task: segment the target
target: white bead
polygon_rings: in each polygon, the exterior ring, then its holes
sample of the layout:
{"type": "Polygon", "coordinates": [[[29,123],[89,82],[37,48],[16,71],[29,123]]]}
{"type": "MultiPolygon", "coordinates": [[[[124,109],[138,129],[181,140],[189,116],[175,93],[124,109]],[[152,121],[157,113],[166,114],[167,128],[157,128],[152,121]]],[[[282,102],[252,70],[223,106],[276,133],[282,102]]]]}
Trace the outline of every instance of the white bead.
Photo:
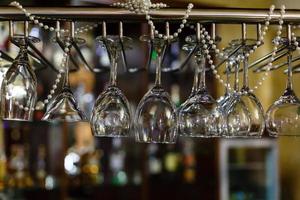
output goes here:
{"type": "Polygon", "coordinates": [[[38,24],[39,22],[36,18],[34,21],[34,24],[38,24]]]}
{"type": "Polygon", "coordinates": [[[270,8],[271,12],[272,11],[275,9],[275,5],[271,5],[270,8]]]}
{"type": "Polygon", "coordinates": [[[55,89],[57,88],[57,85],[55,83],[52,88],[55,89]]]}
{"type": "Polygon", "coordinates": [[[30,109],[27,107],[25,107],[24,110],[27,111],[30,109]]]}
{"type": "Polygon", "coordinates": [[[176,31],[179,33],[183,32],[182,31],[182,29],[180,28],[176,31]]]}
{"type": "Polygon", "coordinates": [[[179,28],[180,26],[180,29],[183,29],[184,28],[184,24],[180,24],[179,28]]]}
{"type": "Polygon", "coordinates": [[[56,92],[53,90],[54,89],[50,90],[50,94],[54,94],[56,92]]]}

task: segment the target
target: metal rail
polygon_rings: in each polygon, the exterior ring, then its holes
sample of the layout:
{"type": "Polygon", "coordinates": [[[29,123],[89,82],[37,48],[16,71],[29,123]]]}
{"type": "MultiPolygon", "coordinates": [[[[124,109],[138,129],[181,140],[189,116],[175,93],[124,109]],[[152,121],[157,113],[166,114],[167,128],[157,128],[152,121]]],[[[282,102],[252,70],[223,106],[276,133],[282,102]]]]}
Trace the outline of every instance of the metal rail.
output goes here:
{"type": "MultiPolygon", "coordinates": [[[[25,7],[30,13],[41,16],[67,19],[69,20],[92,21],[102,20],[115,21],[122,20],[128,22],[133,21],[131,22],[145,21],[145,17],[144,14],[135,14],[126,10],[112,7],[25,7]]],[[[255,23],[264,21],[267,16],[268,10],[266,9],[259,10],[255,9],[249,10],[251,9],[193,9],[190,15],[190,20],[198,21],[202,23],[208,22],[223,23],[240,23],[244,22],[249,23],[255,23]]],[[[181,19],[185,13],[185,9],[166,8],[166,9],[157,10],[151,11],[151,16],[155,19],[161,20],[166,19],[175,21],[181,19]]],[[[6,6],[4,7],[0,7],[0,20],[5,20],[9,19],[16,20],[22,20],[26,19],[25,15],[15,7],[6,6]]],[[[294,23],[300,23],[300,10],[287,10],[285,17],[285,22],[294,23]]],[[[272,22],[276,22],[280,14],[277,9],[272,16],[272,22]]]]}

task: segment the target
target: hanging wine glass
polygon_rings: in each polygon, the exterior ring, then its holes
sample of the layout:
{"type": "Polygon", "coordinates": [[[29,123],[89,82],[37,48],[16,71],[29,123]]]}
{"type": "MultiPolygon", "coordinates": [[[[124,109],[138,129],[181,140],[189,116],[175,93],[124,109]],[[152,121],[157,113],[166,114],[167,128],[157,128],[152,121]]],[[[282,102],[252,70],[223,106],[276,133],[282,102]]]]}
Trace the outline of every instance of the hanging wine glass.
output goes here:
{"type": "Polygon", "coordinates": [[[248,136],[252,138],[260,138],[263,134],[263,132],[265,128],[265,124],[264,113],[263,108],[259,100],[254,93],[250,90],[248,82],[248,57],[244,55],[247,52],[244,52],[243,74],[243,85],[241,91],[241,99],[244,103],[249,113],[250,121],[250,127],[249,134],[248,136]]]}
{"type": "Polygon", "coordinates": [[[225,116],[226,116],[225,112],[227,105],[231,102],[232,92],[229,88],[230,84],[230,77],[231,69],[234,64],[234,58],[233,60],[230,56],[226,62],[226,67],[225,71],[226,75],[226,84],[225,91],[224,95],[217,99],[217,106],[216,110],[220,113],[223,113],[223,119],[219,126],[220,130],[219,136],[225,136],[226,138],[227,130],[227,124],[225,116]]]}
{"type": "Polygon", "coordinates": [[[241,99],[244,103],[249,113],[250,123],[249,137],[254,138],[260,138],[262,135],[265,128],[265,124],[264,113],[263,108],[259,100],[254,93],[250,90],[248,80],[248,56],[246,56],[254,45],[256,45],[256,40],[252,39],[246,39],[246,25],[244,22],[242,25],[242,34],[243,36],[241,41],[240,42],[242,45],[241,53],[242,53],[244,59],[243,66],[243,85],[241,89],[241,99]]]}
{"type": "Polygon", "coordinates": [[[32,120],[35,105],[37,96],[36,88],[37,86],[37,80],[34,72],[30,64],[27,53],[28,40],[30,40],[34,43],[39,42],[39,39],[34,37],[28,36],[28,21],[25,21],[24,26],[24,35],[15,35],[12,39],[20,45],[20,50],[18,55],[13,62],[11,66],[7,71],[4,77],[1,87],[1,115],[3,119],[8,120],[32,120]]]}
{"type": "Polygon", "coordinates": [[[109,85],[105,91],[101,93],[96,101],[95,105],[92,112],[91,123],[92,130],[94,135],[99,137],[103,136],[110,137],[126,137],[130,135],[131,121],[131,115],[129,107],[129,103],[127,99],[120,89],[117,86],[117,61],[123,47],[129,48],[129,43],[132,42],[130,38],[122,36],[114,35],[107,36],[101,36],[96,39],[99,42],[104,46],[105,46],[109,54],[111,61],[111,68],[109,85]]]}
{"type": "Polygon", "coordinates": [[[50,104],[48,106],[46,112],[43,117],[42,120],[49,121],[60,121],[71,122],[84,121],[86,120],[86,116],[84,114],[79,108],[78,104],[71,90],[69,83],[69,64],[68,60],[69,60],[68,54],[67,54],[65,67],[64,80],[62,90],[58,95],[54,97],[50,104]]]}
{"type": "MultiPolygon", "coordinates": [[[[49,102],[42,120],[49,121],[67,122],[71,122],[86,121],[87,119],[84,113],[80,109],[78,104],[70,87],[69,80],[69,72],[70,68],[69,66],[70,50],[72,46],[71,40],[73,39],[74,31],[74,25],[75,24],[71,23],[71,31],[70,29],[71,36],[66,36],[61,39],[60,32],[60,23],[61,22],[57,21],[56,26],[57,31],[56,36],[53,41],[54,42],[58,43],[61,48],[65,51],[67,47],[68,51],[64,53],[65,57],[65,61],[62,66],[65,68],[63,84],[61,92],[53,98],[49,102]]],[[[76,42],[81,44],[86,41],[80,38],[77,38],[76,42]]]]}
{"type": "Polygon", "coordinates": [[[221,130],[220,125],[224,124],[223,120],[223,114],[217,110],[217,102],[213,98],[208,92],[206,85],[205,77],[206,67],[205,68],[206,62],[205,55],[203,45],[200,38],[201,31],[200,30],[200,25],[201,24],[197,23],[197,31],[196,36],[190,36],[185,40],[189,43],[186,45],[192,44],[197,45],[197,51],[195,55],[195,59],[197,66],[196,70],[195,75],[200,72],[200,78],[198,87],[196,93],[191,97],[184,103],[183,103],[179,109],[179,117],[178,121],[179,131],[180,135],[184,136],[195,137],[202,137],[206,138],[211,137],[215,137],[219,136],[221,130]]]}
{"type": "MultiPolygon", "coordinates": [[[[235,63],[234,62],[235,72],[234,90],[233,92],[229,97],[227,100],[227,103],[225,103],[224,114],[225,112],[226,127],[226,131],[223,135],[230,138],[233,137],[247,137],[249,133],[251,125],[250,116],[250,114],[246,106],[242,100],[241,97],[239,90],[239,76],[238,78],[239,70],[239,62],[235,63]]],[[[239,59],[239,55],[238,58],[236,59],[239,59]]]]}
{"type": "MultiPolygon", "coordinates": [[[[191,91],[189,96],[185,102],[181,104],[179,108],[178,109],[178,113],[180,113],[181,108],[183,108],[190,100],[197,92],[199,87],[199,79],[201,72],[198,65],[195,65],[194,70],[193,82],[191,91]]],[[[189,36],[185,38],[187,44],[186,44],[181,48],[185,51],[190,52],[193,50],[197,50],[195,49],[199,47],[195,47],[195,44],[191,43],[192,39],[192,36],[189,36]]]]}
{"type": "MultiPolygon", "coordinates": [[[[135,133],[136,141],[140,142],[151,143],[175,143],[177,136],[177,121],[176,108],[169,95],[163,88],[161,82],[161,75],[162,55],[167,44],[167,41],[162,38],[154,37],[154,32],[152,28],[151,32],[151,36],[142,36],[141,40],[151,42],[157,55],[156,76],[155,81],[155,85],[144,96],[138,105],[135,116],[135,133]]],[[[167,28],[168,30],[168,23],[167,28]]]]}
{"type": "Polygon", "coordinates": [[[295,50],[295,46],[291,44],[291,25],[288,25],[288,49],[289,49],[287,58],[288,60],[287,86],[282,96],[276,101],[271,105],[266,114],[266,126],[267,130],[271,136],[275,137],[282,136],[300,136],[300,102],[293,90],[292,79],[292,67],[291,63],[292,57],[292,51],[295,50]]]}
{"type": "Polygon", "coordinates": [[[197,64],[201,69],[201,76],[197,93],[191,98],[180,108],[179,115],[179,119],[178,121],[180,133],[183,136],[198,137],[202,137],[206,138],[211,137],[215,137],[219,136],[220,131],[219,127],[222,123],[223,114],[216,111],[217,103],[209,93],[208,93],[205,82],[205,58],[203,52],[198,52],[196,56],[196,60],[197,64]]]}

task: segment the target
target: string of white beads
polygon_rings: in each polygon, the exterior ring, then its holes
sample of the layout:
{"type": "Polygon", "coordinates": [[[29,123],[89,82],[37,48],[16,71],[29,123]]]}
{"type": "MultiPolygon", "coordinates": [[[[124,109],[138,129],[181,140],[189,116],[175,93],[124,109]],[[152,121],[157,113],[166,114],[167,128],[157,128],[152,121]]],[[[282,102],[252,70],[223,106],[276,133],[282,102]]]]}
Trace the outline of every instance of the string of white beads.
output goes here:
{"type": "MultiPolygon", "coordinates": [[[[270,10],[266,19],[265,24],[262,29],[262,33],[261,36],[254,46],[249,51],[249,53],[246,53],[245,56],[248,57],[262,44],[264,40],[264,36],[265,36],[269,28],[271,17],[274,12],[275,7],[273,4],[270,8],[270,10]]],[[[274,45],[273,52],[269,61],[267,65],[267,68],[262,77],[258,82],[253,88],[256,90],[261,86],[266,79],[272,67],[272,63],[276,54],[277,49],[279,44],[275,43],[274,45]]],[[[208,62],[216,79],[225,87],[229,90],[233,89],[232,88],[231,86],[226,84],[225,82],[218,73],[214,64],[213,60],[211,59],[211,55],[209,55],[209,50],[205,48],[204,52],[206,52],[207,56],[208,62]]],[[[202,33],[201,38],[206,38],[209,42],[210,46],[214,51],[216,55],[226,59],[228,58],[221,50],[216,47],[215,41],[211,39],[204,27],[202,27],[202,33]]],[[[285,12],[285,8],[286,7],[282,6],[281,13],[279,20],[279,24],[276,38],[281,38],[281,33],[283,21],[283,16],[285,12]]],[[[236,58],[236,62],[241,62],[246,58],[244,57],[238,57],[236,58]]],[[[190,25],[191,30],[196,28],[192,25],[190,25]]],[[[206,43],[206,40],[204,39],[203,42],[206,43]]],[[[252,88],[249,92],[253,92],[252,88]]]]}
{"type": "MultiPolygon", "coordinates": [[[[39,16],[33,15],[24,8],[19,2],[15,1],[14,1],[9,4],[12,6],[14,6],[23,12],[29,19],[31,21],[35,24],[42,28],[51,32],[55,31],[56,32],[60,31],[62,33],[66,32],[66,33],[70,31],[66,29],[63,29],[57,30],[55,27],[47,25],[40,21],[39,19],[44,20],[51,20],[66,21],[65,19],[49,17],[39,16]]],[[[90,30],[99,26],[99,23],[96,23],[92,25],[86,25],[82,27],[78,27],[75,31],[75,35],[81,33],[87,32],[90,30]]]]}

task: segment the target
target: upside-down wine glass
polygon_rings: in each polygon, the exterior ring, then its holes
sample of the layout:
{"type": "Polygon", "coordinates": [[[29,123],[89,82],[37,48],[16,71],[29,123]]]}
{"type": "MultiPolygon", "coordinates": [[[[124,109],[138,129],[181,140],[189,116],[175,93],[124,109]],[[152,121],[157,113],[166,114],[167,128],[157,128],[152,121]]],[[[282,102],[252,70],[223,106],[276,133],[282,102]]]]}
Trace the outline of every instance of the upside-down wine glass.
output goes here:
{"type": "Polygon", "coordinates": [[[287,25],[288,27],[288,40],[289,44],[288,46],[289,50],[287,58],[288,62],[287,85],[285,90],[282,96],[276,101],[271,105],[266,114],[266,127],[268,132],[270,136],[276,137],[281,136],[300,136],[300,102],[293,90],[292,79],[292,67],[291,63],[292,59],[292,52],[295,48],[295,46],[291,44],[291,25],[287,25]]]}
{"type": "Polygon", "coordinates": [[[131,115],[129,107],[129,103],[127,99],[120,89],[117,86],[117,62],[119,55],[122,50],[122,45],[128,48],[128,44],[132,41],[130,38],[122,36],[122,37],[115,35],[111,35],[107,36],[99,36],[96,40],[102,44],[107,50],[110,56],[111,66],[109,85],[99,96],[96,101],[95,105],[92,112],[91,121],[91,126],[94,136],[105,137],[127,137],[130,135],[131,121],[131,115]]]}
{"type": "Polygon", "coordinates": [[[35,74],[30,64],[27,52],[28,42],[26,41],[30,40],[35,43],[40,41],[39,39],[34,37],[28,36],[28,21],[25,21],[24,26],[24,35],[15,35],[12,39],[20,45],[20,49],[19,53],[13,62],[11,66],[7,71],[4,77],[1,87],[1,113],[2,119],[9,120],[26,120],[24,121],[32,120],[35,105],[37,96],[36,88],[37,86],[37,79],[35,74]]]}
{"type": "Polygon", "coordinates": [[[84,113],[81,111],[70,87],[69,82],[69,52],[66,58],[64,77],[64,81],[62,90],[58,95],[54,97],[50,104],[48,106],[46,112],[43,117],[42,120],[47,121],[62,121],[69,122],[86,121],[86,117],[84,113]]]}
{"type": "Polygon", "coordinates": [[[234,80],[234,90],[232,94],[230,95],[225,104],[224,112],[225,116],[226,124],[226,132],[222,135],[229,138],[236,137],[247,137],[250,130],[250,116],[245,104],[244,103],[241,99],[241,96],[239,92],[239,62],[235,62],[234,65],[234,74],[235,72],[234,80]]]}
{"type": "MultiPolygon", "coordinates": [[[[259,100],[254,93],[250,90],[249,86],[248,77],[248,57],[244,55],[246,52],[244,52],[243,73],[243,85],[241,89],[241,99],[244,103],[249,113],[250,123],[250,128],[248,136],[251,138],[260,138],[263,134],[263,132],[265,128],[265,124],[264,113],[263,108],[259,100]]],[[[245,50],[247,51],[247,49],[243,49],[245,50]]]]}
{"type": "Polygon", "coordinates": [[[204,51],[201,47],[202,43],[200,41],[200,25],[201,24],[197,23],[197,37],[193,39],[189,39],[192,43],[196,43],[199,47],[195,55],[195,60],[197,65],[196,72],[200,69],[201,74],[198,88],[196,94],[187,100],[179,109],[179,115],[178,120],[179,132],[181,136],[196,137],[204,137],[202,138],[216,137],[220,136],[221,127],[224,123],[223,118],[223,114],[217,108],[217,102],[213,98],[208,92],[205,79],[206,63],[205,55],[204,51]]]}
{"type": "Polygon", "coordinates": [[[177,119],[176,106],[172,101],[168,93],[163,89],[161,81],[161,77],[162,57],[163,52],[166,47],[167,43],[163,38],[154,37],[154,32],[151,27],[151,36],[142,36],[141,40],[151,42],[158,56],[157,57],[156,71],[155,84],[144,96],[138,105],[135,116],[135,133],[136,141],[140,142],[149,143],[175,143],[177,138],[177,119]]]}

